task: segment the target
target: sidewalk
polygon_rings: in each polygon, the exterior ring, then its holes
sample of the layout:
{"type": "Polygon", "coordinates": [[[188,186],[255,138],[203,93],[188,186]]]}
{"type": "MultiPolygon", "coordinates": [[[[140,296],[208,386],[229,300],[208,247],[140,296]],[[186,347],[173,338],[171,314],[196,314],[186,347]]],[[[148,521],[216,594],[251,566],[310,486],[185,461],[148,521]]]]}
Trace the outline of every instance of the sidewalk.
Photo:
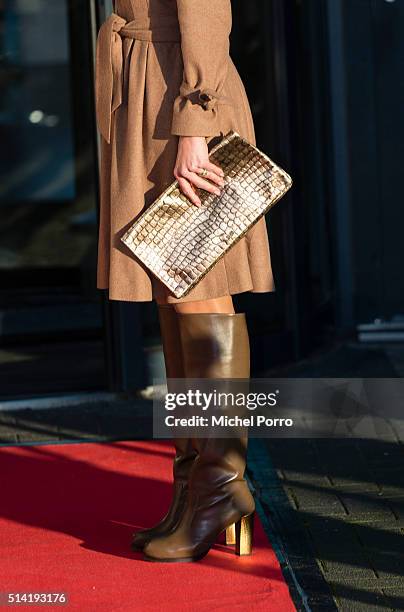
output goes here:
{"type": "MultiPolygon", "coordinates": [[[[269,514],[283,541],[294,577],[308,597],[310,609],[354,611],[404,610],[404,421],[389,422],[384,439],[354,440],[301,439],[297,440],[266,440],[256,452],[252,465],[269,514]],[[267,451],[273,468],[263,458],[267,451]],[[312,567],[313,558],[318,567],[312,567]]],[[[350,343],[295,366],[268,374],[272,376],[309,377],[395,377],[403,375],[404,345],[373,346],[350,343]]]]}

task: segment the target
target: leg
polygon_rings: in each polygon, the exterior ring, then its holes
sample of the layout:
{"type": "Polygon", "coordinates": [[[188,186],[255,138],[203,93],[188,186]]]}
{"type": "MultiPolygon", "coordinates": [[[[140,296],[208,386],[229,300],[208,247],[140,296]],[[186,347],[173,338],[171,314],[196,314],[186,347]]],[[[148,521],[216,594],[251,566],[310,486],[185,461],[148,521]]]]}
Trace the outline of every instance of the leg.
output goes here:
{"type": "MultiPolygon", "coordinates": [[[[225,296],[221,297],[204,300],[188,302],[178,302],[171,305],[177,311],[175,312],[183,314],[190,313],[221,313],[234,314],[234,308],[231,296],[225,296]]],[[[158,305],[168,305],[164,298],[157,300],[158,305]]]]}
{"type": "MultiPolygon", "coordinates": [[[[225,297],[204,301],[177,304],[175,308],[163,298],[157,299],[160,328],[161,333],[168,386],[170,378],[184,378],[184,368],[178,318],[180,312],[235,312],[230,295],[225,297]]],[[[188,493],[188,477],[197,454],[190,439],[181,438],[174,441],[176,453],[173,468],[173,495],[170,507],[164,518],[154,527],[136,532],[133,536],[131,547],[135,551],[141,550],[152,538],[170,533],[176,528],[185,509],[188,493]]]]}
{"type": "Polygon", "coordinates": [[[234,308],[231,296],[224,296],[222,297],[199,301],[178,303],[175,306],[176,311],[181,314],[202,313],[211,313],[234,314],[234,308]]]}
{"type": "MultiPolygon", "coordinates": [[[[173,495],[170,507],[162,521],[152,528],[139,531],[134,534],[131,546],[134,551],[142,550],[146,543],[155,537],[170,533],[176,528],[185,509],[188,492],[188,476],[196,456],[196,452],[190,440],[182,438],[174,441],[176,453],[173,465],[173,495]]],[[[184,374],[183,360],[178,323],[178,316],[174,308],[168,305],[160,305],[158,309],[160,326],[168,385],[170,378],[183,378],[184,374]]]]}
{"type": "MultiPolygon", "coordinates": [[[[204,438],[192,440],[198,455],[190,472],[187,506],[178,526],[171,534],[154,539],[144,547],[145,559],[157,561],[193,561],[202,558],[209,550],[219,533],[236,523],[235,536],[237,554],[248,554],[251,550],[251,525],[255,504],[244,478],[247,442],[246,429],[236,438],[204,438]],[[244,538],[246,532],[249,538],[244,538]],[[241,538],[244,544],[240,546],[241,538]]],[[[248,334],[244,314],[235,314],[230,296],[222,298],[200,302],[175,304],[176,309],[179,313],[180,332],[186,378],[237,378],[248,379],[250,362],[248,334]]]]}

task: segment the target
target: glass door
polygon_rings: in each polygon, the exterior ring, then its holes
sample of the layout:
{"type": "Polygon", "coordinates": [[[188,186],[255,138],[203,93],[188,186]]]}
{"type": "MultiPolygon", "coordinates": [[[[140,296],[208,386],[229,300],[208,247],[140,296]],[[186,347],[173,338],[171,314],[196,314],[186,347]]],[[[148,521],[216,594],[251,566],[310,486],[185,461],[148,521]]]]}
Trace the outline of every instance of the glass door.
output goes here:
{"type": "Polygon", "coordinates": [[[102,293],[95,288],[97,235],[97,155],[93,103],[92,41],[94,34],[91,11],[93,4],[85,0],[1,0],[0,5],[0,337],[0,398],[95,389],[102,389],[106,384],[104,358],[102,293]]]}

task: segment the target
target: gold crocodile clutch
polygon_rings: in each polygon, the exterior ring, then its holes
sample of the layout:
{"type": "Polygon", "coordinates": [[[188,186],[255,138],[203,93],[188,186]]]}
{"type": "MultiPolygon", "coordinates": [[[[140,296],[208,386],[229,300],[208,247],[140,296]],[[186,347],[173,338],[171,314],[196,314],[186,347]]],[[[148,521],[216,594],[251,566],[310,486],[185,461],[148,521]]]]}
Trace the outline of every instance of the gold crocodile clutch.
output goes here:
{"type": "Polygon", "coordinates": [[[126,245],[145,266],[178,298],[186,296],[229,249],[285,194],[292,184],[292,178],[267,156],[232,130],[209,152],[209,159],[224,170],[224,186],[219,196],[197,188],[201,203],[200,207],[195,206],[183,195],[176,180],[148,207],[121,238],[126,245]]]}

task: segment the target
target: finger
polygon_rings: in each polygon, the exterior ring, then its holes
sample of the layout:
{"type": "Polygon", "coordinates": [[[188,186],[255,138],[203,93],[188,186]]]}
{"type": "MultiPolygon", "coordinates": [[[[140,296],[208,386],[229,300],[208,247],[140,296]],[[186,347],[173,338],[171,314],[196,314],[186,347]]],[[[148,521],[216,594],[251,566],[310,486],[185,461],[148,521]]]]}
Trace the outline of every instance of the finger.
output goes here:
{"type": "Polygon", "coordinates": [[[191,201],[191,203],[199,207],[201,204],[200,198],[198,196],[195,192],[190,183],[186,178],[181,177],[177,179],[178,184],[182,193],[191,201]]]}
{"type": "Polygon", "coordinates": [[[209,181],[202,178],[194,172],[187,172],[186,179],[196,187],[217,195],[220,195],[220,189],[216,185],[209,181]]]}
{"type": "Polygon", "coordinates": [[[220,187],[224,187],[224,181],[223,177],[218,175],[216,172],[212,172],[212,171],[205,167],[206,171],[207,169],[207,175],[206,173],[203,177],[197,170],[196,174],[203,180],[212,181],[210,182],[214,183],[220,187]]]}
{"type": "Polygon", "coordinates": [[[205,168],[212,173],[223,178],[224,176],[224,172],[220,167],[209,161],[207,161],[205,165],[205,168]]]}

